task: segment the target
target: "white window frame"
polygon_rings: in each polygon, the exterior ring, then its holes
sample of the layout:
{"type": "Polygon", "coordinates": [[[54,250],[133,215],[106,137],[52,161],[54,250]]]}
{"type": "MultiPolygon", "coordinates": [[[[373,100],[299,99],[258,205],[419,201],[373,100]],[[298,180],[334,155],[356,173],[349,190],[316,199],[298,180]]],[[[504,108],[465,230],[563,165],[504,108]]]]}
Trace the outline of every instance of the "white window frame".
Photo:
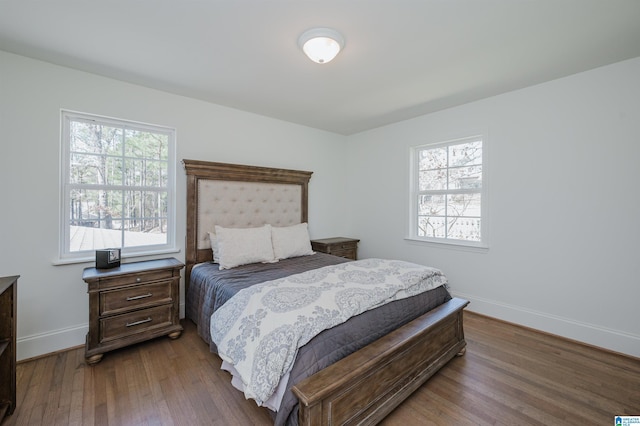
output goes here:
{"type": "MultiPolygon", "coordinates": [[[[410,149],[410,171],[408,229],[407,230],[407,240],[461,247],[478,248],[485,249],[489,247],[488,205],[487,152],[487,139],[486,134],[482,133],[444,141],[413,146],[410,149]],[[443,238],[422,236],[418,235],[418,196],[431,191],[419,191],[419,153],[421,150],[439,148],[466,143],[479,140],[482,142],[482,186],[479,192],[481,199],[481,211],[480,218],[481,224],[480,241],[473,241],[450,238],[443,238]]],[[[440,190],[442,191],[432,191],[431,193],[447,194],[460,193],[459,191],[440,190]]]]}
{"type": "MultiPolygon", "coordinates": [[[[58,259],[54,260],[53,264],[62,264],[95,261],[95,250],[75,251],[70,251],[70,196],[72,188],[76,188],[79,186],[70,183],[70,164],[71,160],[70,145],[70,122],[75,121],[94,121],[106,125],[131,130],[135,130],[166,134],[169,142],[168,150],[167,179],[167,223],[166,244],[121,247],[121,258],[153,255],[178,252],[179,250],[176,246],[176,220],[175,197],[176,171],[176,129],[174,128],[85,113],[66,110],[61,110],[60,189],[60,215],[59,248],[58,259]]],[[[119,186],[104,186],[104,188],[111,189],[125,188],[130,187],[125,185],[119,186]]]]}

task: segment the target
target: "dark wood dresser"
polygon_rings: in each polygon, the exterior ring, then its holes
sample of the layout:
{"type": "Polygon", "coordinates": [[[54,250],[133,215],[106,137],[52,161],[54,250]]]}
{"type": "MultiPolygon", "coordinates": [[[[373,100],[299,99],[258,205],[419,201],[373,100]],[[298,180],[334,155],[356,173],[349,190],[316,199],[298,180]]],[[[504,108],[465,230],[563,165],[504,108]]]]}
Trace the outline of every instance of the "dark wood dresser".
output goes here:
{"type": "Polygon", "coordinates": [[[89,302],[89,330],[86,341],[85,357],[88,364],[95,364],[101,360],[105,352],[164,335],[174,339],[180,336],[183,329],[179,322],[179,293],[180,271],[185,265],[173,258],[122,264],[119,268],[107,269],[85,268],[82,279],[88,284],[89,302]]]}
{"type": "Polygon", "coordinates": [[[340,237],[311,240],[312,249],[315,251],[355,260],[357,259],[357,247],[359,239],[340,237]]]}
{"type": "Polygon", "coordinates": [[[20,276],[10,276],[8,277],[0,277],[0,424],[5,417],[10,415],[14,412],[16,405],[16,342],[17,298],[17,281],[20,276]]]}

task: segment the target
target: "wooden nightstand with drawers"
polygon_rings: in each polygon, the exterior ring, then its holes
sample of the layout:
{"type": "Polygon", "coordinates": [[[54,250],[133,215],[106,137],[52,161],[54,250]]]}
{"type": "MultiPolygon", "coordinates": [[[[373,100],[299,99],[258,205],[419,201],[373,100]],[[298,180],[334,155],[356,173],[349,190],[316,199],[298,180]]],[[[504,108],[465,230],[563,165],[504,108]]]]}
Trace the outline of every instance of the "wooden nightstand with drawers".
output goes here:
{"type": "Polygon", "coordinates": [[[89,330],[86,341],[85,358],[88,364],[98,363],[106,352],[157,337],[166,335],[176,340],[181,334],[183,329],[179,321],[179,294],[180,270],[185,266],[175,258],[163,259],[123,264],[119,267],[111,269],[85,268],[82,279],[88,284],[89,302],[89,330]]]}
{"type": "Polygon", "coordinates": [[[359,239],[340,237],[335,237],[333,238],[311,240],[312,250],[337,256],[355,260],[357,259],[357,247],[359,239]]]}

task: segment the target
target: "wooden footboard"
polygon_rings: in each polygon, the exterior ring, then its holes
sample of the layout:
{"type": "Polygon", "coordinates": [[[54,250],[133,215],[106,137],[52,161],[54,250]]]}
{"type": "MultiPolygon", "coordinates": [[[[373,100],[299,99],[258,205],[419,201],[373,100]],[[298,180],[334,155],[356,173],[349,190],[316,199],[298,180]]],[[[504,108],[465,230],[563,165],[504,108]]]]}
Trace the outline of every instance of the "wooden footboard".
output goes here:
{"type": "Polygon", "coordinates": [[[464,353],[466,345],[463,329],[463,309],[470,302],[457,298],[449,301],[369,345],[295,385],[292,390],[299,400],[299,425],[307,426],[358,424],[377,424],[429,378],[456,355],[464,353]]]}

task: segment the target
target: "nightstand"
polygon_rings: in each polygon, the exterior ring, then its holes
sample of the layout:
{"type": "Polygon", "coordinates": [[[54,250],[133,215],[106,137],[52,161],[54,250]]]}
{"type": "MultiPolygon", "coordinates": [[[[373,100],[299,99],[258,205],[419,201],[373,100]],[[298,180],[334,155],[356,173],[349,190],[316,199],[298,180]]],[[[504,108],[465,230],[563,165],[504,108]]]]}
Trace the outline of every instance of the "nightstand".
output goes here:
{"type": "Polygon", "coordinates": [[[123,264],[119,267],[111,269],[85,268],[82,279],[88,284],[89,302],[89,331],[86,338],[85,359],[88,364],[98,363],[106,352],[164,335],[174,339],[179,337],[183,329],[179,322],[179,293],[180,271],[185,265],[173,258],[123,264]]]}
{"type": "Polygon", "coordinates": [[[312,250],[354,260],[357,260],[357,247],[359,239],[340,237],[336,237],[332,238],[311,240],[312,250]]]}

